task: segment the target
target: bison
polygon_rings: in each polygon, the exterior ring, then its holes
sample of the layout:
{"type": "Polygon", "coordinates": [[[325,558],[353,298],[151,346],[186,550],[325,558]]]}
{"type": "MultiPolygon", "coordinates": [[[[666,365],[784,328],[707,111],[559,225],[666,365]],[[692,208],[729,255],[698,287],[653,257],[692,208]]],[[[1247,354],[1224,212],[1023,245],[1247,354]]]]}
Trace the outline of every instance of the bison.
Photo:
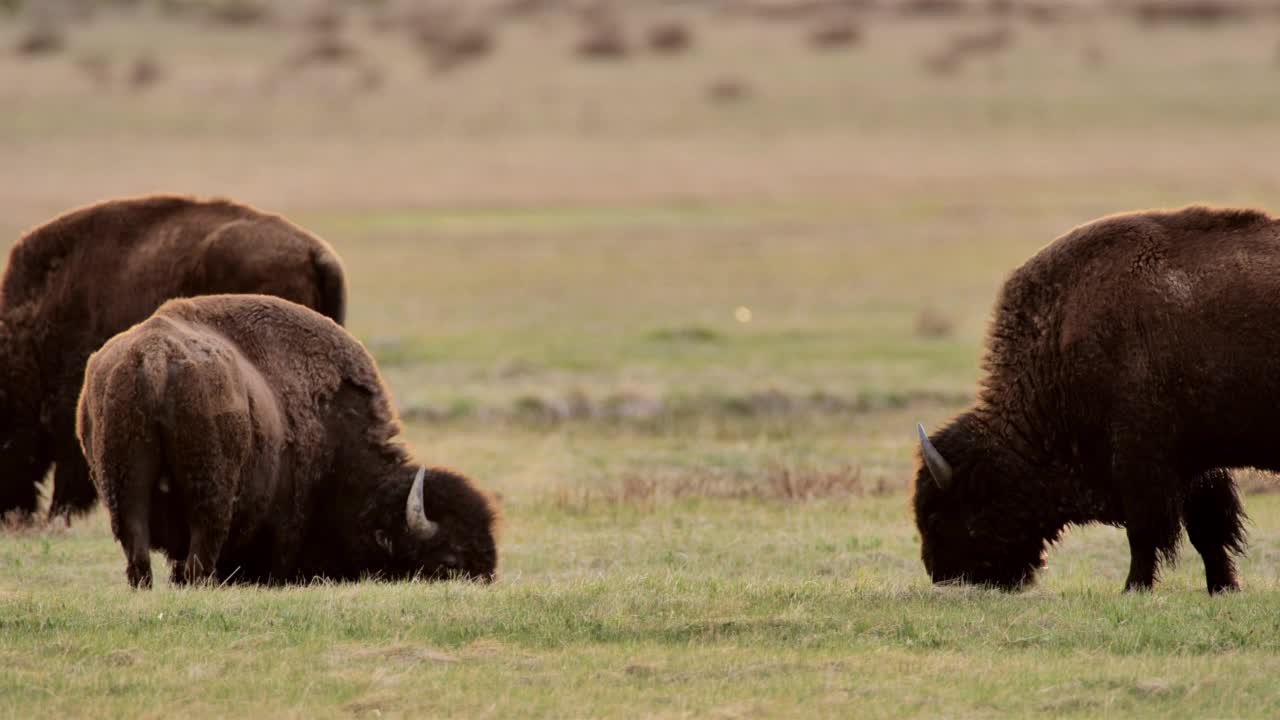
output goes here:
{"type": "Polygon", "coordinates": [[[321,579],[354,580],[365,576],[493,579],[496,565],[494,530],[497,513],[489,497],[461,475],[446,470],[418,468],[395,438],[401,429],[376,366],[361,344],[334,322],[298,304],[262,295],[220,295],[168,301],[145,321],[111,339],[88,360],[76,427],[92,478],[109,511],[112,529],[126,556],[128,582],[138,588],[151,584],[150,549],[160,549],[170,558],[174,582],[219,581],[273,584],[321,579]]]}
{"type": "Polygon", "coordinates": [[[227,200],[203,201],[175,195],[109,201],[73,211],[27,233],[13,246],[0,288],[0,517],[13,512],[29,519],[37,507],[37,487],[51,464],[55,466],[51,514],[68,516],[92,509],[96,497],[74,434],[75,408],[88,356],[110,337],[147,317],[168,298],[222,293],[261,293],[277,295],[311,307],[342,323],[346,291],[342,264],[333,249],[324,241],[279,217],[227,200]]]}
{"type": "Polygon", "coordinates": [[[918,426],[922,463],[917,475],[913,503],[925,567],[935,582],[961,581],[1011,589],[1033,582],[1047,549],[1069,525],[1098,522],[1125,528],[1131,550],[1126,590],[1150,590],[1163,562],[1175,559],[1183,527],[1203,560],[1209,593],[1239,588],[1234,559],[1244,551],[1243,513],[1230,467],[1280,470],[1280,446],[1273,427],[1280,390],[1280,221],[1256,210],[1192,208],[1111,216],[1075,229],[1043,249],[1008,277],[993,313],[981,387],[975,405],[930,437],[918,426]]]}

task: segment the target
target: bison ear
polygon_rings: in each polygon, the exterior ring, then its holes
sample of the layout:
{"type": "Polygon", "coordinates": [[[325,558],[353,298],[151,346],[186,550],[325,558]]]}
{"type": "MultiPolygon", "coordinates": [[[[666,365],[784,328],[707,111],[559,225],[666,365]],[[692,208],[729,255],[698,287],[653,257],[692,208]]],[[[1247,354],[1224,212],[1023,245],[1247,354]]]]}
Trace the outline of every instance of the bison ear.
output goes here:
{"type": "Polygon", "coordinates": [[[422,540],[427,540],[433,537],[439,530],[438,524],[432,521],[427,517],[424,506],[424,481],[426,470],[424,466],[419,468],[418,472],[406,502],[406,524],[413,535],[422,540]]]}
{"type": "Polygon", "coordinates": [[[922,424],[918,423],[917,428],[922,458],[932,477],[939,487],[944,490],[951,486],[953,478],[953,470],[947,461],[932,443],[922,424]]]}

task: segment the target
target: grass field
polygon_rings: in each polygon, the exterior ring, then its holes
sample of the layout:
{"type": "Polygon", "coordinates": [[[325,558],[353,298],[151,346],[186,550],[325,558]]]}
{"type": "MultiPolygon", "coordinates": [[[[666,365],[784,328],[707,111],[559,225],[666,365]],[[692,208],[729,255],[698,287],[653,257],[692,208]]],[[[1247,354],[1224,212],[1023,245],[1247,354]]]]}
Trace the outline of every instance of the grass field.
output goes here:
{"type": "MultiPolygon", "coordinates": [[[[817,53],[804,46],[804,24],[766,23],[678,8],[698,40],[685,56],[588,63],[571,55],[576,28],[564,20],[503,25],[493,56],[446,74],[432,74],[401,37],[373,32],[359,15],[345,33],[384,73],[380,89],[358,92],[345,69],[314,68],[268,90],[263,81],[304,39],[289,27],[209,30],[141,14],[70,26],[64,53],[32,59],[0,54],[0,238],[11,238],[62,210],[106,197],[162,190],[227,195],[282,213],[330,240],[346,260],[351,290],[349,327],[376,355],[406,419],[406,437],[422,460],[458,467],[501,495],[505,518],[499,581],[490,586],[373,583],[288,589],[126,589],[122,555],[101,512],[76,526],[0,534],[0,716],[597,717],[1276,716],[1280,665],[1280,497],[1252,494],[1245,503],[1254,520],[1243,594],[1209,599],[1193,552],[1148,596],[1121,596],[1128,546],[1114,528],[1076,529],[1053,553],[1041,584],[1019,595],[929,586],[908,509],[916,420],[935,426],[962,408],[974,390],[989,305],[1008,270],[1068,228],[1109,212],[1199,202],[1280,208],[1280,167],[1274,156],[1280,22],[1144,28],[1119,18],[1046,25],[1014,22],[1012,47],[939,77],[921,63],[954,34],[987,29],[989,20],[871,18],[857,48],[817,53]],[[96,86],[77,68],[88,55],[124,64],[144,48],[162,63],[163,80],[144,90],[96,86]],[[733,76],[752,89],[740,103],[709,102],[707,84],[733,76]],[[940,336],[917,331],[922,312],[944,320],[940,336]]],[[[0,49],[13,47],[25,23],[0,19],[0,49]]],[[[657,17],[640,11],[626,17],[637,28],[657,17]]]]}

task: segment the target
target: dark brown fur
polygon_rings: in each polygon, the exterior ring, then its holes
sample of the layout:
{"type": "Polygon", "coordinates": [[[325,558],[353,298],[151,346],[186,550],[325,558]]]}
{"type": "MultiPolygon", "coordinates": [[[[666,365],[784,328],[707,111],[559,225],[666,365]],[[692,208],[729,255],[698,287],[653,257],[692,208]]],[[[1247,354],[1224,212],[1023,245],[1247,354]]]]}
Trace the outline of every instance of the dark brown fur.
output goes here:
{"type": "Polygon", "coordinates": [[[51,513],[68,515],[89,510],[96,499],[74,434],[75,406],[88,356],[111,336],[146,318],[168,298],[216,293],[261,293],[277,295],[311,307],[342,323],[345,310],[345,282],[340,259],[327,243],[281,218],[226,200],[201,201],[176,195],[110,201],[73,211],[29,232],[13,246],[0,290],[0,516],[12,511],[29,516],[37,507],[37,486],[52,463],[56,465],[51,513]]]}
{"type": "Polygon", "coordinates": [[[925,565],[935,581],[970,581],[1010,588],[1033,581],[1045,551],[1067,525],[1101,522],[1126,528],[1132,555],[1126,589],[1150,589],[1163,560],[1174,560],[1183,527],[1204,561],[1210,592],[1237,588],[1234,557],[1244,550],[1243,515],[1229,467],[1280,470],[1280,447],[1273,430],[1280,396],[1280,221],[1258,211],[1195,208],[1114,216],[1080,227],[1046,247],[1009,277],[994,311],[982,389],[976,405],[931,437],[954,471],[950,488],[942,489],[925,466],[918,473],[914,503],[925,565]]]}
{"type": "Polygon", "coordinates": [[[94,480],[110,513],[113,531],[125,550],[131,585],[150,585],[149,550],[160,549],[173,561],[173,578],[179,582],[210,577],[223,581],[267,583],[304,581],[318,577],[353,581],[369,574],[391,578],[462,575],[491,580],[497,564],[493,535],[496,512],[488,497],[461,476],[444,470],[429,471],[424,486],[425,513],[442,528],[431,540],[421,540],[407,528],[405,506],[417,467],[395,439],[401,429],[377,369],[364,347],[335,323],[299,305],[266,295],[223,295],[169,301],[145,321],[111,339],[90,358],[78,411],[78,432],[94,480]]]}

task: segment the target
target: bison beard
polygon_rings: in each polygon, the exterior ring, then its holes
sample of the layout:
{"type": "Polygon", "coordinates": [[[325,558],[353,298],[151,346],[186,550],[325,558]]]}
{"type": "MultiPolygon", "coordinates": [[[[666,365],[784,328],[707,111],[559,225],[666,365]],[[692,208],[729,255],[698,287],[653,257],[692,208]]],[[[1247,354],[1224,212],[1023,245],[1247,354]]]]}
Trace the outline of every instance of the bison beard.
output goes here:
{"type": "Polygon", "coordinates": [[[262,295],[222,295],[166,302],[150,319],[111,339],[90,358],[78,410],[78,434],[95,483],[109,511],[113,532],[124,548],[130,584],[151,586],[150,549],[160,549],[171,559],[175,583],[205,580],[263,583],[299,582],[318,577],[352,581],[365,576],[492,579],[497,564],[493,533],[497,513],[488,497],[455,472],[416,467],[396,440],[400,428],[375,365],[362,346],[335,323],[301,306],[262,295]]]}
{"type": "Polygon", "coordinates": [[[1244,550],[1243,512],[1229,467],[1280,470],[1280,444],[1275,442],[1272,419],[1280,394],[1280,327],[1274,320],[1280,289],[1280,222],[1257,211],[1191,208],[1108,217],[1077,229],[1054,242],[1013,273],[1004,286],[993,317],[978,403],[931,437],[918,427],[922,462],[916,478],[914,508],[925,567],[935,582],[972,582],[1013,589],[1034,581],[1045,551],[1068,525],[1100,522],[1126,528],[1132,558],[1125,590],[1150,590],[1163,562],[1175,560],[1183,528],[1203,560],[1210,593],[1239,588],[1234,561],[1244,550]]]}
{"type": "Polygon", "coordinates": [[[29,519],[38,505],[37,487],[51,464],[55,466],[51,515],[71,515],[92,509],[96,498],[75,434],[75,409],[88,356],[111,336],[146,318],[166,299],[217,293],[261,293],[275,295],[312,307],[341,323],[345,309],[345,282],[341,263],[329,244],[282,219],[233,202],[168,196],[108,201],[68,213],[29,232],[13,246],[0,290],[0,517],[12,513],[29,519]]]}

